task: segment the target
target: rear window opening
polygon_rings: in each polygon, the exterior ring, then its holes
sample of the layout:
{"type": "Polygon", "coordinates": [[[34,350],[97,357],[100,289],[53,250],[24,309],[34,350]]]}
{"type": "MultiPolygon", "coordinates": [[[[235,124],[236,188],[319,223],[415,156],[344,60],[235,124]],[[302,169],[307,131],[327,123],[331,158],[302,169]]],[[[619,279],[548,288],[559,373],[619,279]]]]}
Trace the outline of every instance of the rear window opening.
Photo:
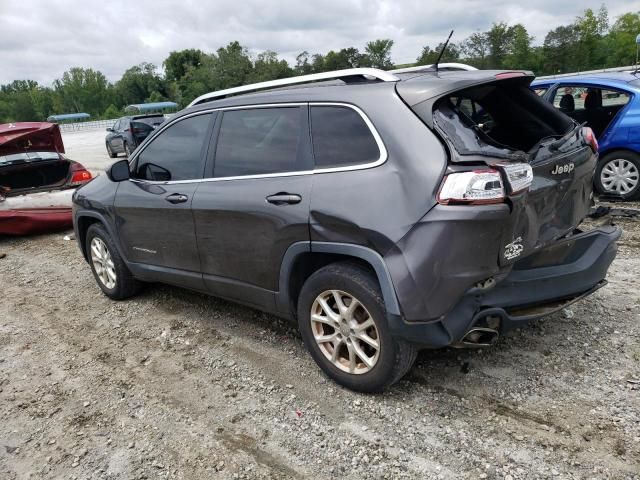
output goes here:
{"type": "Polygon", "coordinates": [[[476,155],[503,158],[522,159],[544,139],[562,136],[575,128],[576,124],[569,118],[557,111],[528,88],[527,84],[520,79],[514,79],[490,83],[456,92],[438,101],[434,108],[434,120],[436,125],[452,144],[459,155],[476,155]]]}

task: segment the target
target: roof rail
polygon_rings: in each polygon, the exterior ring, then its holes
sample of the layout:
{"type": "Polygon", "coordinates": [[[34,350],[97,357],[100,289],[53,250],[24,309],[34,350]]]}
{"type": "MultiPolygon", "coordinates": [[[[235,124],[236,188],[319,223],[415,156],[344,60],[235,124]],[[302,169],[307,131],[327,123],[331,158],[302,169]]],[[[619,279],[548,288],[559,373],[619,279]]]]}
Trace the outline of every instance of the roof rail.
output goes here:
{"type": "Polygon", "coordinates": [[[547,79],[553,79],[557,78],[568,77],[578,75],[585,75],[602,73],[617,72],[633,72],[637,68],[633,65],[630,66],[616,67],[599,69],[586,71],[577,72],[560,74],[541,76],[536,77],[536,80],[547,79]]]}
{"type": "Polygon", "coordinates": [[[400,79],[392,73],[379,69],[371,68],[354,68],[306,75],[268,81],[221,90],[204,94],[198,97],[189,104],[188,107],[207,101],[231,95],[285,86],[325,80],[340,79],[351,77],[359,77],[369,78],[386,82],[394,82],[400,79]]]}
{"type": "MultiPolygon", "coordinates": [[[[438,69],[462,70],[465,71],[474,71],[478,69],[473,66],[461,63],[438,63],[438,69]]],[[[434,67],[434,65],[421,65],[423,66],[418,66],[396,69],[388,71],[395,74],[402,73],[407,73],[424,71],[434,67]]]]}

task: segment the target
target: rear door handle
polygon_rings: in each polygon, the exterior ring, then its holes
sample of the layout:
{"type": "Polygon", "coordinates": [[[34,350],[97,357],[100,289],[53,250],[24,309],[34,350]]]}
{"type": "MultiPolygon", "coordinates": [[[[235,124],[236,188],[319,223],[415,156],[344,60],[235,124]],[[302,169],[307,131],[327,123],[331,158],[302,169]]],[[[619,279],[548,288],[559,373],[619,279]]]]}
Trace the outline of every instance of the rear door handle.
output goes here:
{"type": "Polygon", "coordinates": [[[287,193],[282,192],[272,195],[266,197],[267,202],[276,205],[297,204],[301,202],[302,198],[300,195],[287,193]]]}
{"type": "Polygon", "coordinates": [[[183,194],[175,193],[166,197],[166,201],[171,202],[169,203],[175,204],[184,203],[188,201],[188,196],[183,194]]]}

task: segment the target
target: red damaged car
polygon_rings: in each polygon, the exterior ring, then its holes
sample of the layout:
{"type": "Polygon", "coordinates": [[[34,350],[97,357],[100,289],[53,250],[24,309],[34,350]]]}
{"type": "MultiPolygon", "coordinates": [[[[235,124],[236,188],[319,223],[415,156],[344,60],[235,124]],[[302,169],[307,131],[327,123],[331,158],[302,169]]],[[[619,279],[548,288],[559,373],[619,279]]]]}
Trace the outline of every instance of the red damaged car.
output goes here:
{"type": "Polygon", "coordinates": [[[65,151],[59,127],[55,124],[43,122],[20,122],[0,125],[0,235],[21,235],[68,228],[72,227],[71,204],[71,197],[75,188],[86,183],[92,179],[90,172],[79,163],[68,159],[63,155],[65,151]]]}

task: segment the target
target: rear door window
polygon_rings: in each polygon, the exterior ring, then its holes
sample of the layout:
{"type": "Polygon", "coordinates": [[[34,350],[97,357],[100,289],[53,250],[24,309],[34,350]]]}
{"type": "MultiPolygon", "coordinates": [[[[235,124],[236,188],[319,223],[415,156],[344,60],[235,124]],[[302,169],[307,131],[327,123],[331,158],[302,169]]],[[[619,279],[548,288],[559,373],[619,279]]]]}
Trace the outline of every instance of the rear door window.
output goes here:
{"type": "Polygon", "coordinates": [[[554,106],[580,123],[585,123],[594,130],[595,136],[599,138],[616,115],[630,101],[630,95],[623,91],[601,88],[597,86],[573,85],[564,85],[557,88],[553,94],[552,102],[554,106]]]}
{"type": "Polygon", "coordinates": [[[295,106],[287,107],[247,109],[224,111],[216,146],[214,165],[214,178],[273,174],[309,170],[305,164],[302,150],[303,140],[303,132],[306,128],[305,116],[306,108],[295,106]]]}
{"type": "Polygon", "coordinates": [[[381,153],[373,133],[360,114],[352,108],[339,106],[311,106],[311,125],[313,148],[316,168],[328,168],[349,166],[374,162],[380,159],[381,153]]]}
{"type": "Polygon", "coordinates": [[[140,179],[156,181],[167,181],[186,180],[202,178],[203,174],[205,154],[205,148],[208,138],[209,127],[212,115],[208,113],[179,120],[157,135],[138,156],[135,176],[140,179]]]}

